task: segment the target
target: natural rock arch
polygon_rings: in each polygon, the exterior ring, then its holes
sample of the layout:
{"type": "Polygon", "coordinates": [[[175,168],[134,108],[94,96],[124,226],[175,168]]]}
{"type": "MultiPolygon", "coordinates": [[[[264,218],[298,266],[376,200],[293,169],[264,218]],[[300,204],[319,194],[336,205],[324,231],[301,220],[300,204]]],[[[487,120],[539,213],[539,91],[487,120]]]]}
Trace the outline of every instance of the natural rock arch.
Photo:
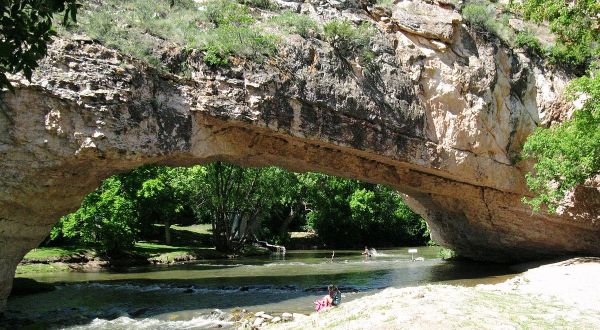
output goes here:
{"type": "MultiPolygon", "coordinates": [[[[523,180],[523,168],[512,164],[523,141],[539,121],[539,111],[549,111],[563,104],[557,96],[565,83],[531,63],[524,55],[474,39],[459,23],[451,20],[442,32],[396,31],[394,43],[383,40],[375,74],[360,66],[358,62],[342,58],[325,42],[292,37],[277,58],[262,64],[242,63],[228,69],[214,70],[197,61],[192,78],[186,79],[162,73],[88,40],[56,40],[31,83],[24,80],[16,82],[16,93],[3,93],[0,114],[0,311],[4,307],[17,263],[46,236],[54,223],[63,215],[77,208],[84,195],[95,189],[103,178],[145,164],[189,165],[223,160],[247,166],[277,165],[293,171],[316,171],[388,185],[407,195],[408,204],[425,216],[435,240],[470,258],[503,261],[522,260],[571,253],[600,254],[599,226],[588,220],[596,215],[578,210],[578,203],[562,215],[535,214],[519,201],[527,192],[523,180]]],[[[582,191],[584,201],[598,201],[597,191],[582,191]]]]}

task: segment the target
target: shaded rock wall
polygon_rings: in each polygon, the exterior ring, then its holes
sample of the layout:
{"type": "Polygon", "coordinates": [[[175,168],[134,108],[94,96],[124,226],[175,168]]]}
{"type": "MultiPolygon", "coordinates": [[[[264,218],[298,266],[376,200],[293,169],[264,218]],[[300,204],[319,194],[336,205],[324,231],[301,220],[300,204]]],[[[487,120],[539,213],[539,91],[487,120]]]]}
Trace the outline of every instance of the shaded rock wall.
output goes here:
{"type": "Polygon", "coordinates": [[[202,65],[201,54],[190,57],[191,80],[162,73],[100,45],[83,40],[57,40],[31,82],[15,77],[16,93],[3,93],[0,113],[0,311],[10,288],[15,267],[24,254],[42,241],[59,217],[77,208],[84,195],[94,190],[103,178],[145,164],[188,165],[223,160],[247,166],[278,165],[294,171],[315,171],[389,185],[405,194],[407,203],[427,219],[434,240],[466,256],[480,260],[515,261],[565,254],[600,255],[598,214],[580,205],[598,205],[599,195],[597,188],[570,195],[571,203],[557,215],[535,214],[519,201],[527,192],[522,176],[528,164],[516,164],[516,156],[525,138],[549,111],[566,106],[559,97],[567,79],[538,66],[525,56],[468,31],[456,12],[430,4],[427,11],[414,11],[414,4],[406,3],[393,12],[380,9],[366,10],[357,4],[339,9],[302,3],[298,9],[320,19],[337,16],[373,22],[380,29],[373,46],[377,58],[370,66],[351,56],[342,56],[324,41],[289,36],[276,57],[261,64],[242,62],[230,68],[215,70],[202,65]]]}

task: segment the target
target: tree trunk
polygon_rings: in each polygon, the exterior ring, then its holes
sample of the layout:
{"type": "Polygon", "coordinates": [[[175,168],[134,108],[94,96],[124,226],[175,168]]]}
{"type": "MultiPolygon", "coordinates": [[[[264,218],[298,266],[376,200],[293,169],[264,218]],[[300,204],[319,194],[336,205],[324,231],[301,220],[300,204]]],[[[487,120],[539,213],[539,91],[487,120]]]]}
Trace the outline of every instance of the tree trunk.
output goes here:
{"type": "Polygon", "coordinates": [[[171,223],[169,218],[165,218],[164,222],[165,238],[165,243],[166,245],[170,245],[171,243],[171,233],[170,229],[171,223]]]}
{"type": "Polygon", "coordinates": [[[295,215],[294,206],[293,204],[291,207],[290,205],[290,209],[288,214],[282,223],[279,229],[279,234],[282,236],[287,233],[288,229],[290,224],[294,218],[295,215]]]}

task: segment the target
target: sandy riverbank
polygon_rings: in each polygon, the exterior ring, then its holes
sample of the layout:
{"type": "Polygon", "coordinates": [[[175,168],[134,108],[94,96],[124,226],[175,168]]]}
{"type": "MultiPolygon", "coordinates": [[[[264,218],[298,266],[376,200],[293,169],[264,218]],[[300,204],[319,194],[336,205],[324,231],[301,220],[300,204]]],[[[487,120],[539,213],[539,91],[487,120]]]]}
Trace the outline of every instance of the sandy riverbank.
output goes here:
{"type": "Polygon", "coordinates": [[[469,288],[445,285],[435,285],[398,289],[387,289],[377,294],[365,297],[343,304],[336,308],[302,318],[297,318],[292,322],[280,324],[269,324],[266,328],[273,329],[524,329],[600,329],[600,258],[576,258],[531,269],[513,279],[501,284],[493,285],[481,285],[469,288]]]}

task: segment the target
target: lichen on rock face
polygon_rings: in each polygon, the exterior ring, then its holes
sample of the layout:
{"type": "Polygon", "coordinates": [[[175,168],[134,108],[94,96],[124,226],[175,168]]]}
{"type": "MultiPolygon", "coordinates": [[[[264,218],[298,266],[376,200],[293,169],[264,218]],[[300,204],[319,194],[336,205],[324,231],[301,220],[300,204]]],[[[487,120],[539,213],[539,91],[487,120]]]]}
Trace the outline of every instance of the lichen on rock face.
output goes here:
{"type": "Polygon", "coordinates": [[[14,75],[16,93],[3,93],[0,114],[0,302],[4,303],[18,260],[45,237],[55,221],[78,206],[84,195],[97,187],[102,178],[145,164],[189,165],[221,160],[248,166],[278,165],[294,171],[314,171],[386,184],[405,194],[410,205],[427,219],[434,239],[468,258],[502,261],[524,260],[568,253],[599,254],[600,229],[580,205],[599,199],[597,190],[574,194],[572,206],[559,215],[535,214],[519,200],[528,193],[522,176],[528,164],[516,163],[521,144],[537,124],[558,108],[569,107],[559,96],[568,78],[544,68],[526,56],[471,32],[452,8],[416,1],[396,3],[389,11],[360,2],[300,3],[298,9],[320,24],[336,19],[372,26],[373,34],[365,48],[373,54],[365,57],[359,52],[341,52],[329,43],[315,37],[286,34],[275,55],[264,62],[234,57],[229,66],[217,68],[206,65],[199,50],[188,51],[180,58],[175,47],[167,59],[178,68],[184,61],[189,74],[184,76],[163,72],[87,38],[57,38],[50,46],[50,52],[30,82],[14,75]]]}

